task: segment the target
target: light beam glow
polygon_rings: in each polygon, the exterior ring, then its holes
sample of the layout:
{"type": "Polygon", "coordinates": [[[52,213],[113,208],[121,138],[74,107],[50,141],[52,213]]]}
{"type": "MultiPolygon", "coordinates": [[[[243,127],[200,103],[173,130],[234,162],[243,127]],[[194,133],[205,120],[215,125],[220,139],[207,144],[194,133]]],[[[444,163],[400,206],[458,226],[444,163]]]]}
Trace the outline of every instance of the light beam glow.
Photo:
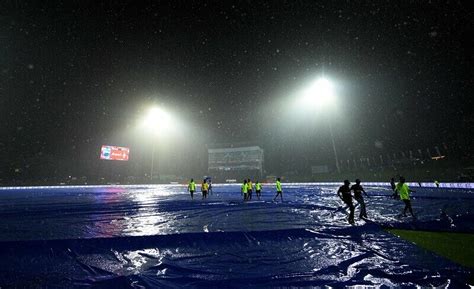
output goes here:
{"type": "Polygon", "coordinates": [[[161,132],[169,128],[172,124],[170,115],[164,110],[158,107],[154,107],[150,108],[143,121],[143,125],[147,128],[157,133],[161,132]]]}
{"type": "Polygon", "coordinates": [[[336,99],[332,82],[325,78],[320,78],[317,80],[304,91],[303,101],[306,105],[310,105],[313,107],[325,107],[330,106],[335,104],[336,99]]]}

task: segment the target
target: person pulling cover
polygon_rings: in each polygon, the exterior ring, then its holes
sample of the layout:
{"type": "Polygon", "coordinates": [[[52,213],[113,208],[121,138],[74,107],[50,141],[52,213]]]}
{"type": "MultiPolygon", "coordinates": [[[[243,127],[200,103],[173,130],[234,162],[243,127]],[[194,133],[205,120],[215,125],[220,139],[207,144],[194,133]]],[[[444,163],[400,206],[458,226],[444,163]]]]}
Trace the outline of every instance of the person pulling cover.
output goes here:
{"type": "Polygon", "coordinates": [[[354,207],[352,199],[353,198],[351,194],[350,182],[348,180],[344,180],[344,185],[338,188],[337,194],[342,201],[349,207],[350,211],[350,212],[348,220],[349,224],[354,224],[354,207]]]}
{"type": "Polygon", "coordinates": [[[352,185],[350,190],[354,192],[354,198],[358,203],[360,206],[360,211],[359,218],[362,219],[367,218],[366,206],[365,203],[362,193],[366,195],[368,198],[368,195],[360,184],[361,183],[360,179],[356,179],[356,184],[352,185]]]}

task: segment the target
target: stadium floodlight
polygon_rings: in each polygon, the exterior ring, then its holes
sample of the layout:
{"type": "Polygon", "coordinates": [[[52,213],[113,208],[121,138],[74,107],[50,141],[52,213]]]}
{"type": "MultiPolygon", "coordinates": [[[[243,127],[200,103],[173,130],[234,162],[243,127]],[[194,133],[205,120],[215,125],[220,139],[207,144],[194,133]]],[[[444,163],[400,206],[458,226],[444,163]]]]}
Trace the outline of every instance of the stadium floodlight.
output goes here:
{"type": "MultiPolygon", "coordinates": [[[[303,94],[300,101],[303,106],[311,110],[316,109],[330,109],[335,107],[337,99],[334,86],[332,82],[328,79],[324,77],[320,77],[310,85],[307,89],[303,90],[303,94]]],[[[331,141],[334,154],[335,163],[338,173],[340,173],[340,169],[336,147],[330,118],[328,118],[329,129],[331,137],[331,141]]]]}
{"type": "MultiPolygon", "coordinates": [[[[172,124],[171,118],[170,114],[161,108],[154,106],[149,109],[143,120],[143,126],[153,134],[158,135],[164,131],[170,129],[172,124]]],[[[151,159],[150,178],[153,182],[153,176],[155,169],[155,158],[159,158],[157,153],[155,157],[155,152],[156,140],[157,139],[153,138],[152,142],[152,154],[151,159]]]]}
{"type": "Polygon", "coordinates": [[[144,126],[152,130],[157,133],[161,132],[166,129],[171,125],[170,116],[166,111],[159,107],[151,107],[145,117],[143,122],[144,126]]]}
{"type": "Polygon", "coordinates": [[[321,77],[309,86],[304,92],[303,96],[303,100],[306,105],[310,105],[312,107],[325,107],[330,106],[335,104],[336,100],[333,83],[329,80],[327,78],[321,77]]]}

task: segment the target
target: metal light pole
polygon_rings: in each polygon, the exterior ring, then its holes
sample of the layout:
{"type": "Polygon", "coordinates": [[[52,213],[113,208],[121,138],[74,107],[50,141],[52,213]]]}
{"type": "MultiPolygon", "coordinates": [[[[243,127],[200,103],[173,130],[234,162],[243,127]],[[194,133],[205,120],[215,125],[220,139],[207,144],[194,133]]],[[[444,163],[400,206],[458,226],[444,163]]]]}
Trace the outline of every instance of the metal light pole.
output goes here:
{"type": "MultiPolygon", "coordinates": [[[[303,96],[303,99],[305,103],[313,105],[320,108],[325,108],[333,106],[335,102],[336,97],[334,91],[332,83],[327,79],[323,76],[315,81],[305,92],[303,96]]],[[[332,146],[334,154],[335,161],[337,172],[340,173],[340,166],[338,158],[337,153],[331,122],[332,121],[328,120],[332,146]]]]}
{"type": "Polygon", "coordinates": [[[152,146],[152,152],[151,165],[150,176],[150,180],[153,181],[153,177],[154,165],[155,147],[155,142],[153,139],[152,146]]]}
{"type": "Polygon", "coordinates": [[[332,146],[334,154],[335,161],[336,165],[337,172],[340,173],[340,168],[338,159],[337,152],[335,144],[334,136],[332,128],[331,121],[328,121],[329,125],[330,134],[331,136],[332,146]]]}
{"type": "Polygon", "coordinates": [[[159,161],[159,150],[156,151],[156,141],[154,140],[153,139],[152,148],[151,166],[150,173],[150,178],[151,182],[153,180],[154,172],[156,172],[159,177],[159,163],[156,165],[156,169],[154,164],[155,162],[155,158],[159,161]]]}
{"type": "MultiPolygon", "coordinates": [[[[166,128],[170,123],[169,116],[166,112],[161,109],[157,107],[152,107],[148,112],[144,120],[144,125],[148,128],[150,133],[153,135],[152,144],[151,166],[150,171],[150,180],[153,181],[155,166],[154,161],[155,163],[156,138],[156,133],[166,128]]],[[[156,152],[157,158],[159,157],[159,152],[156,152]]],[[[159,170],[159,163],[157,167],[159,170]]]]}

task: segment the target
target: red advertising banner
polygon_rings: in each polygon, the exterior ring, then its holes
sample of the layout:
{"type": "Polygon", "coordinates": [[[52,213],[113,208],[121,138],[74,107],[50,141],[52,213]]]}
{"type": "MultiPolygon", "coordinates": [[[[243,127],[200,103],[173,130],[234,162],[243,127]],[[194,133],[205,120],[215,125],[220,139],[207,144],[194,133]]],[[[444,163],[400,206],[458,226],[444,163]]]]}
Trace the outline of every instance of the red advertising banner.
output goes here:
{"type": "Polygon", "coordinates": [[[101,150],[100,159],[109,160],[111,160],[128,161],[129,157],[129,153],[130,149],[126,147],[111,146],[107,145],[102,145],[101,150]]]}

